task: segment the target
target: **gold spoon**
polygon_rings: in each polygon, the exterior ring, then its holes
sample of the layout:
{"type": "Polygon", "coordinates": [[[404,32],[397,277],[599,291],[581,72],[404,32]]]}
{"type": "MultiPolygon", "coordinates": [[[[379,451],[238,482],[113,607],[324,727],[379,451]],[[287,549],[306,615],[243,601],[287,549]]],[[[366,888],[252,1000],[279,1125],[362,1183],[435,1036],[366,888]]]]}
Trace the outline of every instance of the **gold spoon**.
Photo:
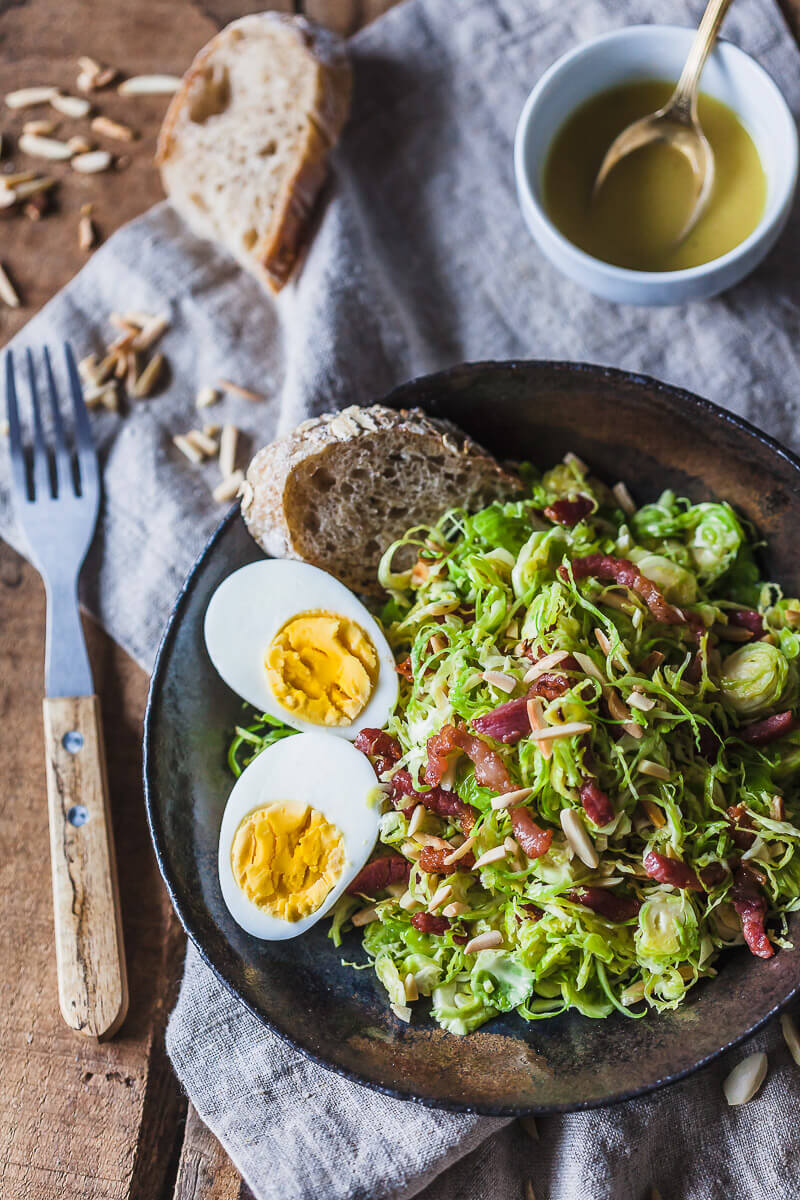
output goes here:
{"type": "Polygon", "coordinates": [[[665,142],[683,154],[688,160],[692,171],[694,195],[690,214],[677,240],[683,240],[699,220],[711,195],[714,179],[714,154],[698,120],[697,99],[700,76],[732,0],[709,0],[674,92],[666,104],[655,112],[630,124],[614,140],[605,155],[595,181],[593,195],[597,193],[613,168],[626,156],[646,145],[655,142],[665,142]]]}

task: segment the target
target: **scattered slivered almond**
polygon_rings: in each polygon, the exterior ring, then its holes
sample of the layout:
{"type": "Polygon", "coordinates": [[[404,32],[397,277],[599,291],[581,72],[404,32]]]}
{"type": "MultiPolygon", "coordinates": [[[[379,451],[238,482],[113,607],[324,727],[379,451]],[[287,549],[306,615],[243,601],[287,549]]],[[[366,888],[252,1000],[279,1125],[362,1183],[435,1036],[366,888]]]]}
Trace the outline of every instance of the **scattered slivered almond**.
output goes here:
{"type": "Polygon", "coordinates": [[[569,652],[565,650],[559,650],[547,655],[531,666],[523,677],[523,683],[531,683],[543,674],[549,671],[560,663],[569,656],[569,652]]]}
{"type": "Polygon", "coordinates": [[[9,277],[4,267],[0,263],[0,299],[8,306],[12,308],[19,308],[21,303],[20,298],[9,277]]]}
{"type": "Polygon", "coordinates": [[[172,439],[173,443],[180,452],[193,463],[198,464],[204,462],[204,455],[188,439],[185,435],[175,435],[172,439]]]}
{"type": "Polygon", "coordinates": [[[32,181],[37,177],[35,171],[21,171],[0,176],[0,186],[11,188],[15,188],[19,185],[32,181]]]}
{"type": "Polygon", "coordinates": [[[437,849],[441,849],[449,851],[453,848],[450,842],[436,835],[423,832],[416,832],[415,839],[420,846],[431,846],[437,849]]]}
{"type": "Polygon", "coordinates": [[[418,987],[415,975],[410,971],[406,976],[404,982],[404,989],[407,1002],[413,1002],[419,998],[419,994],[418,987]]]}
{"type": "Polygon", "coordinates": [[[240,468],[224,479],[213,490],[212,495],[214,500],[218,503],[223,503],[233,499],[238,493],[244,481],[244,473],[240,468]]]}
{"type": "Polygon", "coordinates": [[[398,1019],[406,1023],[410,1023],[411,1019],[411,1010],[409,1006],[391,1002],[389,1006],[391,1010],[398,1019]]]}
{"type": "Polygon", "coordinates": [[[179,88],[181,84],[181,78],[176,76],[161,74],[135,76],[125,80],[119,84],[117,90],[119,94],[125,96],[151,94],[149,95],[161,95],[174,94],[179,88]]]}
{"type": "Polygon", "coordinates": [[[594,636],[604,655],[607,657],[611,654],[611,644],[607,636],[603,630],[598,627],[595,627],[594,632],[594,636]]]}
{"type": "Polygon", "coordinates": [[[5,106],[16,109],[48,103],[58,91],[57,87],[49,86],[33,86],[13,91],[5,96],[5,106]]]}
{"type": "MultiPolygon", "coordinates": [[[[527,701],[526,710],[532,733],[535,731],[543,731],[546,727],[546,723],[544,719],[544,712],[541,700],[533,696],[527,701]]],[[[546,741],[538,742],[538,749],[546,760],[552,758],[552,745],[546,741]]]]}
{"type": "Polygon", "coordinates": [[[18,146],[21,152],[31,156],[45,158],[51,160],[66,160],[72,158],[72,152],[66,142],[61,141],[57,139],[30,134],[23,133],[18,140],[18,146]]]}
{"type": "Polygon", "coordinates": [[[224,424],[220,438],[219,460],[220,470],[224,478],[229,476],[235,471],[238,434],[238,429],[234,424],[224,424]]]}
{"type": "Polygon", "coordinates": [[[475,954],[485,949],[490,949],[497,948],[503,945],[503,934],[498,930],[490,930],[471,939],[464,947],[465,954],[475,954]]]}
{"type": "Polygon", "coordinates": [[[140,328],[132,343],[133,348],[137,350],[145,350],[150,348],[163,334],[169,328],[170,322],[168,316],[163,314],[156,316],[152,316],[140,328]]]}
{"type": "Polygon", "coordinates": [[[422,907],[413,895],[408,890],[400,898],[398,901],[399,906],[406,911],[410,911],[413,909],[417,911],[422,907]]]}
{"type": "Polygon", "coordinates": [[[204,434],[201,430],[193,429],[186,434],[187,439],[193,443],[206,457],[211,457],[217,455],[219,447],[218,443],[214,438],[204,434]]]}
{"type": "Polygon", "coordinates": [[[577,722],[568,722],[561,725],[549,726],[543,729],[533,729],[530,736],[535,740],[540,743],[591,732],[593,727],[587,722],[575,721],[577,722]]]}
{"type": "Polygon", "coordinates": [[[453,887],[449,884],[443,884],[437,888],[428,905],[427,912],[433,913],[447,901],[453,895],[453,887]]]}
{"type": "Polygon", "coordinates": [[[56,121],[41,120],[33,120],[25,122],[22,129],[23,134],[33,136],[47,136],[53,133],[56,128],[56,121]]]}
{"type": "Polygon", "coordinates": [[[90,174],[99,173],[108,169],[112,163],[112,157],[110,153],[104,150],[95,150],[75,155],[71,160],[71,168],[82,174],[90,174]]]}
{"type": "Polygon", "coordinates": [[[76,119],[85,117],[89,114],[91,106],[89,101],[83,97],[78,97],[57,93],[49,99],[51,106],[64,115],[76,119]]]}
{"type": "Polygon", "coordinates": [[[648,759],[643,759],[639,761],[637,769],[639,773],[658,779],[666,781],[671,779],[671,772],[664,766],[648,759]]]}
{"type": "Polygon", "coordinates": [[[507,853],[505,846],[500,845],[487,851],[477,859],[474,865],[475,869],[479,869],[490,864],[501,860],[506,857],[507,853]]]}
{"type": "Polygon", "coordinates": [[[134,389],[134,395],[139,398],[149,396],[157,384],[166,363],[163,353],[158,352],[149,362],[138,377],[134,389]]]}
{"type": "Polygon", "coordinates": [[[642,807],[653,825],[657,828],[663,828],[666,824],[666,819],[663,812],[659,806],[648,798],[642,798],[640,802],[642,807]]]}
{"type": "Polygon", "coordinates": [[[217,437],[221,431],[221,425],[214,423],[208,423],[203,425],[202,429],[205,434],[210,437],[217,437]]]}
{"type": "Polygon", "coordinates": [[[482,673],[483,680],[491,686],[508,694],[514,691],[517,684],[516,678],[504,672],[493,670],[487,670],[482,673]]]}
{"type": "Polygon", "coordinates": [[[357,911],[352,915],[351,920],[353,926],[360,927],[373,922],[379,919],[378,914],[374,906],[368,906],[357,911]]]}
{"type": "Polygon", "coordinates": [[[210,386],[206,386],[199,389],[196,395],[195,405],[199,409],[203,409],[213,405],[219,400],[219,391],[215,388],[210,386]]]}
{"type": "Polygon", "coordinates": [[[96,239],[96,233],[92,218],[88,214],[84,213],[79,217],[78,230],[78,237],[79,247],[84,250],[89,250],[94,246],[96,239]]]}
{"type": "Polygon", "coordinates": [[[96,133],[109,138],[126,142],[133,142],[138,135],[132,128],[103,115],[99,115],[91,120],[91,129],[96,133]]]}
{"type": "Polygon", "coordinates": [[[523,802],[532,794],[533,789],[530,787],[524,787],[510,792],[502,793],[492,799],[490,803],[492,809],[496,811],[503,810],[523,802]]]}
{"type": "Polygon", "coordinates": [[[91,151],[91,143],[85,138],[79,135],[75,135],[67,139],[67,144],[74,156],[81,156],[91,151]]]}
{"type": "Polygon", "coordinates": [[[595,848],[578,813],[572,809],[565,808],[560,811],[560,822],[564,833],[570,846],[579,859],[587,866],[593,869],[599,865],[599,858],[595,848]]]}
{"type": "Polygon", "coordinates": [[[758,1091],[763,1083],[766,1076],[768,1065],[767,1055],[762,1052],[756,1052],[746,1057],[736,1065],[724,1081],[723,1089],[727,1103],[731,1106],[737,1106],[750,1101],[758,1091]]]}
{"type": "Polygon", "coordinates": [[[409,836],[412,837],[419,831],[425,818],[425,807],[421,804],[417,804],[414,809],[410,817],[407,831],[409,836]]]}
{"type": "Polygon", "coordinates": [[[633,707],[645,712],[650,711],[655,705],[655,701],[650,697],[640,692],[633,690],[628,697],[628,704],[633,707]]]}
{"type": "Polygon", "coordinates": [[[443,910],[443,915],[451,919],[459,916],[468,911],[469,911],[468,905],[461,901],[456,901],[447,905],[443,910]]]}
{"type": "MultiPolygon", "coordinates": [[[[454,864],[467,855],[474,845],[475,839],[474,835],[471,835],[458,847],[445,857],[443,861],[445,866],[449,866],[454,864]]],[[[418,807],[424,810],[424,806],[420,805],[418,807]]],[[[409,826],[409,832],[411,832],[410,824],[409,826]]]]}
{"type": "Polygon", "coordinates": [[[84,388],[84,401],[87,408],[105,407],[114,410],[118,409],[117,388],[116,382],[112,381],[104,384],[90,383],[84,388]]]}
{"type": "Polygon", "coordinates": [[[599,668],[595,664],[589,655],[577,650],[573,652],[573,656],[583,671],[589,676],[605,686],[606,680],[599,668]]]}
{"type": "Polygon", "coordinates": [[[9,188],[0,188],[0,208],[3,209],[12,207],[18,200],[17,192],[13,189],[9,188]]]}
{"type": "Polygon", "coordinates": [[[612,487],[612,492],[620,507],[627,515],[631,515],[635,512],[636,506],[625,483],[621,481],[612,487]]]}
{"type": "Polygon", "coordinates": [[[586,463],[570,450],[564,454],[562,461],[566,465],[573,466],[583,474],[588,474],[588,467],[586,463]]]}
{"type": "Polygon", "coordinates": [[[236,394],[255,402],[260,402],[264,400],[264,396],[248,388],[238,384],[228,379],[220,378],[217,382],[217,387],[224,391],[236,394]]]}
{"type": "Polygon", "coordinates": [[[795,1063],[800,1067],[800,1035],[794,1021],[788,1012],[784,1012],[780,1018],[781,1027],[784,1039],[792,1057],[795,1063]]]}
{"type": "Polygon", "coordinates": [[[715,623],[711,629],[711,633],[722,640],[737,642],[747,642],[752,640],[754,636],[753,631],[740,627],[727,624],[715,623]]]}

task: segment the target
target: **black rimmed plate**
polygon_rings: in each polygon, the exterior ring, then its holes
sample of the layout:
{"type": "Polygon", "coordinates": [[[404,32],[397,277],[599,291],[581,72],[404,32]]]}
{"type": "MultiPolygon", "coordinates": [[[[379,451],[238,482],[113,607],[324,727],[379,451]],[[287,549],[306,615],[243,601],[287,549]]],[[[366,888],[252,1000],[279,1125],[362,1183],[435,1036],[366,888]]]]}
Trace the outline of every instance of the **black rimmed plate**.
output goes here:
{"type": "MultiPolygon", "coordinates": [[[[250,1010],[289,1042],[328,1067],[380,1090],[435,1106],[500,1115],[586,1108],[634,1096],[686,1075],[753,1031],[788,1001],[800,985],[800,955],[786,950],[765,962],[741,948],[722,955],[717,979],[701,983],[679,1011],[632,1021],[618,1014],[596,1022],[574,1013],[529,1024],[515,1016],[500,1017],[465,1039],[438,1030],[419,1004],[409,1027],[392,1016],[385,992],[371,971],[356,972],[341,965],[341,959],[363,960],[359,936],[352,933],[338,951],[327,937],[327,920],[296,940],[266,944],[243,933],[224,907],[217,876],[217,833],[232,779],[224,763],[230,731],[241,713],[241,701],[220,680],[206,654],[202,633],[205,609],[216,587],[232,571],[263,556],[233,509],[220,525],[193,568],[175,604],[155,665],[145,723],[145,785],[148,814],[158,862],[179,917],[207,963],[250,1010]]],[[[669,487],[696,500],[724,497],[745,514],[769,541],[764,569],[791,594],[800,594],[800,462],[761,432],[702,399],[643,377],[582,364],[516,362],[470,364],[413,381],[394,391],[387,402],[396,407],[421,406],[433,415],[448,417],[501,457],[526,458],[546,467],[572,449],[610,482],[623,479],[640,502],[669,487]]],[[[800,914],[789,925],[795,941],[800,941],[800,914]]]]}

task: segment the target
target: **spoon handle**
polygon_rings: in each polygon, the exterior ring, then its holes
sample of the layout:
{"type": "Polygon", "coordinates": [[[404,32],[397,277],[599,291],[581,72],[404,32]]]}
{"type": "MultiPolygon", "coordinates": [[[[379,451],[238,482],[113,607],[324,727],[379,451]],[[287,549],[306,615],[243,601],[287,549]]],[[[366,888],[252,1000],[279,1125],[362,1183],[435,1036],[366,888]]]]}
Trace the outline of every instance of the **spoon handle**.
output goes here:
{"type": "Polygon", "coordinates": [[[676,87],[668,106],[674,115],[679,116],[686,120],[696,120],[697,96],[699,80],[707,59],[717,37],[720,27],[732,0],[709,0],[676,87]]]}

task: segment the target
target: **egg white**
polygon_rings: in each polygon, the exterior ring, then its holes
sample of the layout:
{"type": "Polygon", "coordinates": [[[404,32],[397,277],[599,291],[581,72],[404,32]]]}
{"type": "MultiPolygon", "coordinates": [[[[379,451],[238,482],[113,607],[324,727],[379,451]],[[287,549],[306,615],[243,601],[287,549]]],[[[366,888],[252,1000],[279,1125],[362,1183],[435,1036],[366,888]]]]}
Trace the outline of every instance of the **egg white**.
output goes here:
{"type": "Polygon", "coordinates": [[[286,560],[271,559],[250,564],[229,575],[217,588],[206,611],[204,630],[207,650],[214,666],[229,687],[252,705],[301,731],[324,731],[352,740],[362,728],[383,728],[397,703],[398,685],[394,656],[381,629],[366,607],[342,584],[326,572],[309,564],[286,560]],[[279,703],[271,690],[264,660],[274,635],[296,615],[319,610],[354,620],[370,638],[378,655],[378,678],[367,705],[352,723],[327,727],[304,719],[279,703]]]}
{"type": "Polygon", "coordinates": [[[316,732],[288,737],[266,748],[242,773],[228,798],[220,828],[218,866],[222,895],[231,914],[240,926],[253,936],[266,940],[286,940],[302,934],[325,915],[368,859],[377,839],[380,817],[380,803],[374,771],[366,757],[347,742],[324,733],[316,732]],[[231,863],[231,850],[235,834],[242,820],[256,809],[278,803],[307,803],[340,829],[344,841],[345,863],[339,880],[317,910],[301,920],[290,922],[266,913],[250,900],[236,883],[231,863]]]}

